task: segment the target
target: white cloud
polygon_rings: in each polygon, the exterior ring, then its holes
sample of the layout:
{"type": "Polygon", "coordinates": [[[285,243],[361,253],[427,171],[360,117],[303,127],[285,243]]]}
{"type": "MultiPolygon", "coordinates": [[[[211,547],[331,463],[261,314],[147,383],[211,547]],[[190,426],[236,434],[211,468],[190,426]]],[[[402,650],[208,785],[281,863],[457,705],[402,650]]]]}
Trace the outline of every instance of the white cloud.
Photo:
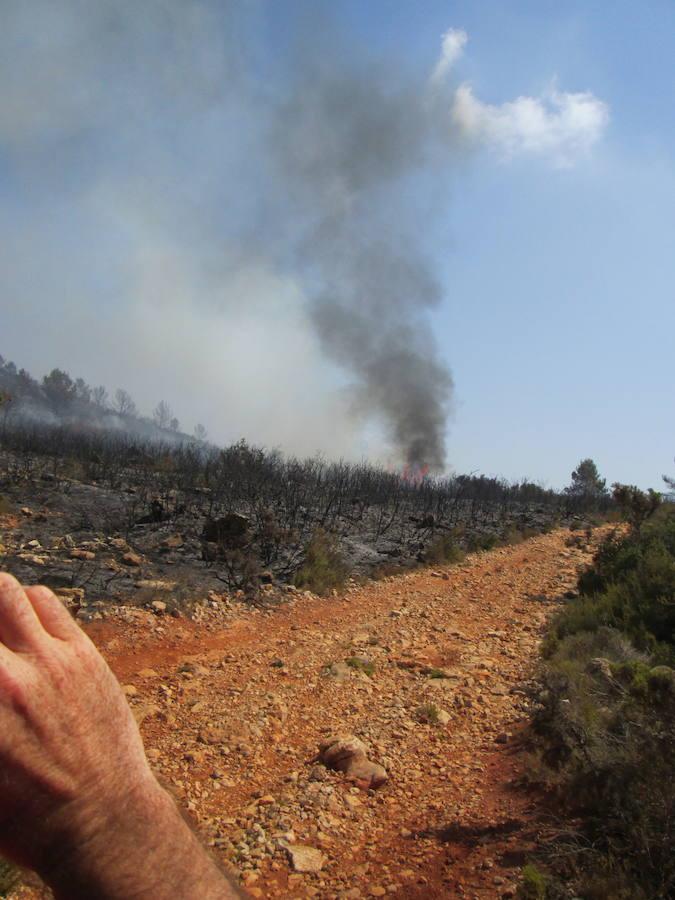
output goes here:
{"type": "MultiPolygon", "coordinates": [[[[545,158],[558,167],[569,167],[579,158],[587,154],[603,135],[610,118],[608,105],[590,92],[564,92],[554,86],[541,96],[521,96],[501,104],[488,104],[476,96],[470,83],[463,83],[452,92],[450,107],[452,123],[465,138],[476,144],[483,144],[506,159],[521,155],[535,155],[545,158]]],[[[450,29],[443,37],[440,57],[430,77],[430,84],[438,89],[446,79],[452,67],[461,56],[468,39],[466,31],[450,29]]]]}
{"type": "Polygon", "coordinates": [[[451,28],[443,35],[442,42],[441,55],[431,76],[431,80],[432,84],[437,84],[441,82],[455,63],[461,56],[468,39],[468,35],[464,30],[451,28]]]}
{"type": "Polygon", "coordinates": [[[452,108],[452,119],[466,137],[484,144],[508,158],[523,154],[539,155],[562,167],[570,166],[581,156],[587,154],[603,135],[609,121],[608,105],[589,92],[570,93],[553,90],[540,97],[522,96],[499,105],[484,103],[475,96],[470,84],[463,84],[455,91],[452,108]]]}

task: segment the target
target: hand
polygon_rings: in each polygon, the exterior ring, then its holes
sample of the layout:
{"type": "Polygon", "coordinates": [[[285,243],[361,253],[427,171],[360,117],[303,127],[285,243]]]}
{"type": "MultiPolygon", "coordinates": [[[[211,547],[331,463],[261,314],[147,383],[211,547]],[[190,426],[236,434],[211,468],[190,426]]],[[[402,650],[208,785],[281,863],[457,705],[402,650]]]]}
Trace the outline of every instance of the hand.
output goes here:
{"type": "Polygon", "coordinates": [[[99,652],[49,589],[42,587],[24,588],[11,576],[0,573],[0,852],[17,863],[37,870],[60,896],[110,898],[221,898],[237,896],[187,827],[171,800],[158,784],[146,760],[140,735],[120,686],[99,652]]]}

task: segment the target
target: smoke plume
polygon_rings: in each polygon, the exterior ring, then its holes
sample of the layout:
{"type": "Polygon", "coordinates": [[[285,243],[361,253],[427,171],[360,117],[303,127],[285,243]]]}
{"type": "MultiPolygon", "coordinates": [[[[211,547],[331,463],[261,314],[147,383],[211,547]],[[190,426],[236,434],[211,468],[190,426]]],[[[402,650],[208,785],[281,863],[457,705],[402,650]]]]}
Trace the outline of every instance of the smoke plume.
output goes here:
{"type": "Polygon", "coordinates": [[[377,433],[376,453],[392,447],[402,462],[442,469],[453,382],[433,334],[433,311],[443,296],[434,265],[437,223],[463,131],[452,119],[453,94],[445,82],[467,39],[463,32],[447,32],[437,68],[410,72],[401,60],[379,58],[324,15],[330,4],[236,2],[222,0],[6,0],[0,34],[0,161],[9,175],[0,206],[0,308],[3,312],[2,353],[37,373],[58,365],[97,384],[128,388],[145,410],[167,398],[189,430],[188,415],[206,424],[214,440],[248,438],[296,452],[361,455],[360,435],[377,433]]]}

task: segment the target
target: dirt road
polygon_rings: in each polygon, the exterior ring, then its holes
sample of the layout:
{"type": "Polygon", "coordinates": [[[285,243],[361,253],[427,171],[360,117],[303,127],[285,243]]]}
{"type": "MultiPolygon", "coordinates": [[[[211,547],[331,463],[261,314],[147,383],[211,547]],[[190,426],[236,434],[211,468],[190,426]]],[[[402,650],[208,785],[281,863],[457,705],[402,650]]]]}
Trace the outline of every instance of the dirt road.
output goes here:
{"type": "Polygon", "coordinates": [[[527,718],[527,699],[521,686],[532,674],[542,627],[589,558],[589,551],[566,547],[567,531],[534,538],[520,545],[471,556],[460,566],[416,573],[350,589],[345,595],[327,600],[300,598],[272,612],[252,611],[223,628],[148,615],[149,626],[109,621],[92,625],[89,630],[125,686],[158,776],[190,809],[202,834],[220,858],[235,866],[251,894],[258,897],[318,897],[481,898],[512,897],[525,854],[538,840],[541,820],[536,798],[516,786],[525,763],[517,732],[527,718]],[[356,735],[369,746],[371,759],[387,767],[389,782],[377,791],[365,791],[313,761],[320,742],[335,733],[356,735]],[[292,871],[286,844],[310,846],[323,854],[321,871],[304,874],[292,871]]]}

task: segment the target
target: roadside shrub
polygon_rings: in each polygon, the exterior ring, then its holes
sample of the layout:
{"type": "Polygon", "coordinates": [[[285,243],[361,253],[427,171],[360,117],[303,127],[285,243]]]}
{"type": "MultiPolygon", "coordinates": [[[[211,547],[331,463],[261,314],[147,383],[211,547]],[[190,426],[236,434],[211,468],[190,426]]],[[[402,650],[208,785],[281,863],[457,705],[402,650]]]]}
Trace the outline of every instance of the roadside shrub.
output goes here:
{"type": "Polygon", "coordinates": [[[509,527],[502,532],[501,542],[505,545],[516,545],[522,543],[525,538],[520,530],[514,527],[509,527]]]}
{"type": "Polygon", "coordinates": [[[458,545],[453,534],[446,533],[437,536],[429,545],[425,550],[424,555],[425,562],[432,565],[457,563],[462,561],[466,557],[464,553],[458,545]]]}
{"type": "Polygon", "coordinates": [[[543,649],[544,659],[533,724],[536,754],[533,768],[558,795],[564,808],[579,824],[575,837],[551,850],[547,861],[554,869],[562,858],[576,892],[587,898],[663,898],[675,896],[675,710],[675,524],[675,511],[661,514],[625,538],[612,538],[600,548],[593,568],[580,579],[581,596],[569,604],[554,623],[543,649]]]}
{"type": "Polygon", "coordinates": [[[294,582],[297,587],[306,589],[320,595],[326,595],[330,590],[342,588],[348,575],[348,568],[339,548],[338,542],[334,536],[319,528],[306,546],[304,561],[295,576],[294,582]]]}
{"type": "Polygon", "coordinates": [[[635,533],[623,538],[611,537],[601,546],[592,568],[579,578],[579,598],[571,602],[554,622],[552,635],[559,640],[569,635],[608,626],[618,629],[630,637],[637,647],[655,655],[663,662],[675,661],[674,639],[675,629],[675,510],[648,524],[641,535],[635,533]]]}
{"type": "Polygon", "coordinates": [[[474,533],[469,536],[467,540],[467,549],[471,552],[476,552],[482,550],[490,550],[497,546],[498,542],[498,538],[495,534],[487,533],[474,533]]]}

